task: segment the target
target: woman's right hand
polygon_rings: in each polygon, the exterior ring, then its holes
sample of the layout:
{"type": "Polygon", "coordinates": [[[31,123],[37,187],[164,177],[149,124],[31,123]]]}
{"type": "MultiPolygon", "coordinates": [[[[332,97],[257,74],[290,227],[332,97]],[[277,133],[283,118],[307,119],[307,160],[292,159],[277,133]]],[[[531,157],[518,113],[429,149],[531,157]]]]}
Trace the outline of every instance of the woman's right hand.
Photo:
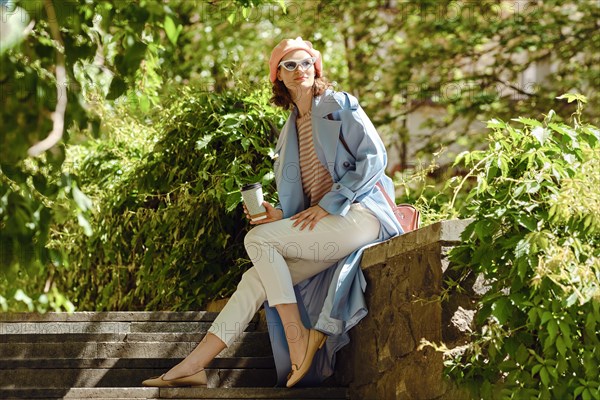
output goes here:
{"type": "Polygon", "coordinates": [[[283,211],[274,207],[268,202],[265,201],[261,204],[265,207],[267,214],[267,218],[255,221],[250,220],[250,216],[247,209],[245,205],[243,206],[246,217],[250,222],[250,224],[254,225],[258,225],[272,222],[283,219],[283,211]]]}

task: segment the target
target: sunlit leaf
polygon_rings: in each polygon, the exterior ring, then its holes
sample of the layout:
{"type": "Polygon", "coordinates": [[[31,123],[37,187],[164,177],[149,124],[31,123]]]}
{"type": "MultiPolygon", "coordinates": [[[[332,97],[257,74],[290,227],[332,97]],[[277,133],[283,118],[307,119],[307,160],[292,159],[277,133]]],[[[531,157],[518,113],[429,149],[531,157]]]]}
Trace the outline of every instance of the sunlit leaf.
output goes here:
{"type": "Polygon", "coordinates": [[[567,99],[568,103],[570,103],[574,101],[582,102],[583,103],[587,103],[587,99],[586,96],[579,94],[568,93],[557,97],[557,99],[567,99]]]}
{"type": "Polygon", "coordinates": [[[92,226],[91,225],[88,220],[82,213],[78,213],[77,215],[79,226],[81,226],[83,229],[86,236],[92,236],[93,232],[92,226]]]}
{"type": "Polygon", "coordinates": [[[536,126],[532,131],[531,134],[537,139],[541,146],[542,145],[546,142],[546,141],[550,135],[550,131],[540,126],[536,126]]]}
{"type": "Polygon", "coordinates": [[[543,124],[540,122],[534,119],[524,117],[520,117],[512,120],[515,121],[516,121],[521,123],[527,126],[539,127],[543,127],[543,124]]]}
{"type": "Polygon", "coordinates": [[[92,201],[79,189],[77,185],[73,185],[71,189],[72,191],[73,198],[77,205],[81,211],[85,212],[91,209],[92,207],[92,201]]]}
{"type": "Polygon", "coordinates": [[[16,46],[25,39],[25,31],[30,19],[29,14],[23,8],[17,7],[5,8],[6,4],[0,3],[0,57],[8,50],[16,46]]]}
{"type": "Polygon", "coordinates": [[[167,35],[167,36],[173,45],[176,45],[177,43],[178,38],[184,26],[180,25],[176,26],[171,16],[167,15],[165,17],[164,24],[164,28],[167,35]]]}

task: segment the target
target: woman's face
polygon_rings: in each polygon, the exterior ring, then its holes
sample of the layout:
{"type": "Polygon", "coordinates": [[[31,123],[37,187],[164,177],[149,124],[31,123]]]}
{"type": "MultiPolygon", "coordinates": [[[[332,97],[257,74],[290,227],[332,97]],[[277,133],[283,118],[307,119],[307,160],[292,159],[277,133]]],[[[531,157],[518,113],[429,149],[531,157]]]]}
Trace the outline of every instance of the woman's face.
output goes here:
{"type": "MultiPolygon", "coordinates": [[[[294,99],[297,94],[313,87],[315,76],[315,70],[313,65],[306,69],[303,69],[299,64],[294,71],[287,71],[284,67],[280,66],[277,73],[277,78],[282,81],[294,99]]],[[[287,61],[291,60],[299,62],[311,57],[309,53],[303,50],[297,50],[289,53],[284,56],[280,61],[287,61]]]]}

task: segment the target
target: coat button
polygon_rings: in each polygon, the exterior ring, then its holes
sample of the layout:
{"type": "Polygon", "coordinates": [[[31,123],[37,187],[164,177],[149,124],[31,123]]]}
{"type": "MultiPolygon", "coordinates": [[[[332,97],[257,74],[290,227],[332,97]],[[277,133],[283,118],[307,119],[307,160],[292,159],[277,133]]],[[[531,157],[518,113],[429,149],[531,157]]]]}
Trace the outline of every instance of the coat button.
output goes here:
{"type": "Polygon", "coordinates": [[[344,167],[347,168],[351,165],[350,164],[348,161],[345,161],[343,164],[344,167]]]}
{"type": "Polygon", "coordinates": [[[335,188],[336,186],[336,190],[337,188],[338,190],[342,187],[341,186],[340,184],[336,184],[335,188]]]}

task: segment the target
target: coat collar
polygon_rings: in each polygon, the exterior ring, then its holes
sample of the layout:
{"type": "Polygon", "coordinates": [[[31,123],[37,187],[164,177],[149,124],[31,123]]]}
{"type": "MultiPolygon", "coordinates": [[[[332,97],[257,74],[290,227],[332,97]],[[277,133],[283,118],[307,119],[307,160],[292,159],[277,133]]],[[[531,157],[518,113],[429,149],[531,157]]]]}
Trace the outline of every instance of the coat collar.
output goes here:
{"type": "Polygon", "coordinates": [[[313,100],[313,114],[321,118],[325,118],[327,115],[339,110],[342,108],[339,103],[335,96],[335,92],[331,89],[327,89],[323,95],[315,97],[313,100]]]}

